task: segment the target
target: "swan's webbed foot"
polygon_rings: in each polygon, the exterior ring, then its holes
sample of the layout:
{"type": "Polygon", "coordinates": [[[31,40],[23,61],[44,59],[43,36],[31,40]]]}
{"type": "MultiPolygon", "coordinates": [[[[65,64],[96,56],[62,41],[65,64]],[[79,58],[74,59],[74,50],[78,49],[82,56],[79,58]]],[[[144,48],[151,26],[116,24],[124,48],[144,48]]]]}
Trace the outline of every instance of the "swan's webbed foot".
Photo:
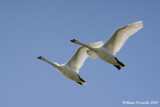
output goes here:
{"type": "Polygon", "coordinates": [[[77,81],[78,84],[83,85],[82,83],[78,82],[77,81]]]}
{"type": "Polygon", "coordinates": [[[126,66],[121,62],[115,57],[115,58],[119,64],[123,66],[124,67],[126,66]]]}
{"type": "Polygon", "coordinates": [[[78,74],[79,79],[84,82],[85,82],[87,81],[83,80],[78,74]]]}
{"type": "Polygon", "coordinates": [[[120,66],[114,65],[119,71],[121,68],[120,66]]]}

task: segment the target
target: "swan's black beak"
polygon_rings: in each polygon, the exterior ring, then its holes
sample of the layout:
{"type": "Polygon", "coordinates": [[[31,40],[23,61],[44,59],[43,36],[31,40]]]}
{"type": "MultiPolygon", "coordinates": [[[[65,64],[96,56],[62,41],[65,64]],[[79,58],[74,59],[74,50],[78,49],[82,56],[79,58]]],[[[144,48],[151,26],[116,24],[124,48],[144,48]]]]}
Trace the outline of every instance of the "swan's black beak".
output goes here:
{"type": "Polygon", "coordinates": [[[77,40],[73,39],[69,41],[74,42],[77,40]]]}
{"type": "Polygon", "coordinates": [[[37,59],[41,59],[42,57],[43,56],[39,56],[38,58],[37,56],[37,59]]]}

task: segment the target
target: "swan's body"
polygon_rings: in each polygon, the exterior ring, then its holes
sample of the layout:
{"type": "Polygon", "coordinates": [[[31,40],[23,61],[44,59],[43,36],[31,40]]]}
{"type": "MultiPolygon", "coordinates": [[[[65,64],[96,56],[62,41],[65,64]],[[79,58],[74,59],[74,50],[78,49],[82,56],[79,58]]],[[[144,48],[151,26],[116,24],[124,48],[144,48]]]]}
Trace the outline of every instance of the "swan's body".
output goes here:
{"type": "Polygon", "coordinates": [[[119,69],[121,69],[121,67],[125,67],[126,66],[115,57],[116,54],[121,48],[129,37],[135,33],[139,30],[142,29],[143,25],[143,22],[142,21],[138,21],[138,22],[133,23],[123,27],[116,30],[112,37],[103,45],[102,46],[97,48],[93,47],[91,47],[80,42],[74,39],[70,41],[73,42],[89,49],[87,52],[87,54],[92,58],[93,55],[93,59],[97,56],[104,61],[109,63],[112,64],[119,69]]]}
{"type": "MultiPolygon", "coordinates": [[[[60,65],[56,63],[53,63],[47,60],[43,57],[41,56],[37,57],[37,58],[42,60],[52,65],[53,66],[65,76],[70,79],[82,85],[87,83],[85,82],[86,81],[82,79],[78,74],[79,70],[82,66],[85,61],[88,57],[87,53],[85,52],[89,49],[85,47],[80,47],[69,61],[65,64],[60,65]]],[[[95,43],[88,44],[88,46],[96,48],[97,47],[99,47],[103,45],[103,43],[101,42],[93,42],[95,43]]]]}

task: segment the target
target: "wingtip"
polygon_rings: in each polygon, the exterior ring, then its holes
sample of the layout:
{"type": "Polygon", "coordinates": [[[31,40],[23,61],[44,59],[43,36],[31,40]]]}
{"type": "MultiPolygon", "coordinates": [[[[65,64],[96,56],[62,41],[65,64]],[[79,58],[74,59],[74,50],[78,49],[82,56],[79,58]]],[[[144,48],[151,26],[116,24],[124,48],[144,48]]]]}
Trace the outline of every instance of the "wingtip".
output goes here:
{"type": "Polygon", "coordinates": [[[141,29],[145,26],[143,26],[143,21],[139,21],[132,23],[127,26],[132,26],[140,30],[141,29]]]}

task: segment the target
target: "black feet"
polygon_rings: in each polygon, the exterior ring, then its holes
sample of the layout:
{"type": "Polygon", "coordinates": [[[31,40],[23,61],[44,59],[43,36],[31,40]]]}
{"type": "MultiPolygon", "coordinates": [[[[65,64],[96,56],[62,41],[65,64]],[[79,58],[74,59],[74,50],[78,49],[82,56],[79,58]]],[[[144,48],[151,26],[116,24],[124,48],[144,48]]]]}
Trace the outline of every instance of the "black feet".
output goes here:
{"type": "Polygon", "coordinates": [[[115,58],[119,64],[123,66],[124,67],[126,66],[121,62],[115,57],[115,58]]]}
{"type": "Polygon", "coordinates": [[[82,83],[78,82],[77,81],[78,84],[83,85],[82,83]]]}
{"type": "Polygon", "coordinates": [[[83,80],[78,74],[80,80],[84,82],[85,82],[87,81],[83,80]]]}
{"type": "Polygon", "coordinates": [[[120,66],[114,65],[119,71],[121,68],[120,66]]]}

